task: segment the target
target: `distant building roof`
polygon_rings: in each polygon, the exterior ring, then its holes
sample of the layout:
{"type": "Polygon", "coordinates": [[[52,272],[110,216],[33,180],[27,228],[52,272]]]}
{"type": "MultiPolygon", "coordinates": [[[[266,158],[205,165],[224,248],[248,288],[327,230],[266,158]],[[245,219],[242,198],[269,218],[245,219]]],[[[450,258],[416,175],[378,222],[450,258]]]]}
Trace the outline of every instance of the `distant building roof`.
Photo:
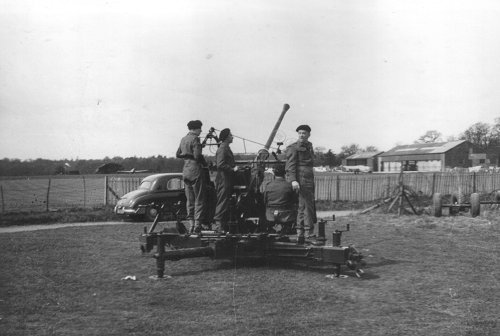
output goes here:
{"type": "Polygon", "coordinates": [[[351,160],[352,159],[366,159],[374,157],[384,152],[382,151],[378,151],[374,152],[360,152],[352,155],[346,158],[347,159],[351,160]]]}
{"type": "Polygon", "coordinates": [[[407,155],[430,154],[439,154],[444,153],[457,146],[467,141],[465,140],[456,141],[435,143],[422,143],[409,145],[405,145],[397,146],[382,154],[379,156],[386,157],[384,156],[407,155]]]}

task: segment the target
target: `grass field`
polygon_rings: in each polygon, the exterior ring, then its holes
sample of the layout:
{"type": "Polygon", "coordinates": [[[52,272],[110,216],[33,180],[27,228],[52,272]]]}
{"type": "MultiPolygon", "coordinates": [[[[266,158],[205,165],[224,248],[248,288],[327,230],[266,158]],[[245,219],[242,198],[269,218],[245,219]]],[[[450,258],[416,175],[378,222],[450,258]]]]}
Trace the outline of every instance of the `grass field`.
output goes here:
{"type": "Polygon", "coordinates": [[[16,225],[32,225],[41,224],[64,223],[95,222],[118,221],[122,219],[113,213],[113,206],[102,206],[97,208],[72,208],[54,211],[45,212],[29,211],[0,214],[0,227],[16,225]]]}
{"type": "Polygon", "coordinates": [[[425,216],[402,216],[375,214],[338,218],[337,222],[327,227],[328,237],[334,226],[340,228],[351,222],[351,231],[344,234],[343,244],[354,243],[364,254],[368,263],[364,279],[358,279],[348,272],[349,278],[329,279],[332,268],[309,268],[302,265],[247,262],[234,263],[204,258],[167,262],[167,272],[173,278],[157,281],[148,278],[156,273],[154,259],[140,254],[138,239],[144,223],[126,223],[122,225],[73,228],[5,234],[0,234],[0,335],[345,335],[500,335],[500,290],[500,222],[497,212],[482,211],[482,216],[473,219],[465,215],[437,218],[425,216]],[[138,281],[120,280],[128,275],[135,275],[138,281]]]}

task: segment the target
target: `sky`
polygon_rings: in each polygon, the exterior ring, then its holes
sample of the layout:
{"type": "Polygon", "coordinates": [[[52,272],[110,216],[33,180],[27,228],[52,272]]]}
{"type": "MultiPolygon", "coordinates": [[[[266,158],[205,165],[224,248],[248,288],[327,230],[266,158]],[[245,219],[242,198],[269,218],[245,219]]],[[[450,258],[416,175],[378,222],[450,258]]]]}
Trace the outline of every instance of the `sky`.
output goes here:
{"type": "Polygon", "coordinates": [[[196,119],[202,120],[204,133],[211,127],[218,129],[229,128],[237,138],[232,146],[234,152],[254,152],[263,146],[239,138],[265,144],[285,104],[291,105],[281,124],[277,139],[286,144],[296,139],[296,126],[310,124],[312,145],[338,153],[343,145],[357,144],[361,147],[374,146],[383,151],[402,144],[411,144],[428,130],[438,130],[446,138],[458,135],[477,122],[493,123],[500,114],[500,2],[493,0],[348,0],[251,0],[192,0],[134,1],[120,0],[0,0],[0,158],[68,160],[125,157],[174,156],[180,140],[187,132],[187,121],[196,119]]]}

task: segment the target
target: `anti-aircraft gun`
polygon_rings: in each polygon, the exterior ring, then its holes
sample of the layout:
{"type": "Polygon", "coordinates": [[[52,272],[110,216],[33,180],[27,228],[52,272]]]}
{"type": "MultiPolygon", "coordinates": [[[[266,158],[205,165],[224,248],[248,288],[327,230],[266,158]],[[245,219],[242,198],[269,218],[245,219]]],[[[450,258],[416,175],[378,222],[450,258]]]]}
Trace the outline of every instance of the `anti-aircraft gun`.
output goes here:
{"type": "MultiPolygon", "coordinates": [[[[269,150],[279,127],[290,105],[285,104],[280,116],[273,129],[263,149],[259,151],[253,160],[235,162],[240,168],[234,177],[234,186],[229,208],[229,232],[221,232],[209,230],[204,230],[195,234],[188,232],[179,215],[175,222],[160,222],[161,214],[161,205],[157,216],[149,229],[145,227],[144,232],[141,236],[141,250],[146,253],[156,250],[153,256],[156,260],[157,272],[156,278],[163,278],[165,274],[165,262],[169,260],[174,261],[187,258],[208,257],[216,259],[261,258],[287,260],[294,262],[304,262],[312,264],[331,265],[336,267],[336,275],[340,276],[342,266],[346,266],[354,272],[359,278],[363,272],[361,268],[365,263],[362,254],[352,246],[341,246],[341,236],[343,231],[337,230],[332,233],[332,243],[328,247],[325,232],[325,226],[330,220],[321,219],[318,223],[318,235],[312,239],[306,239],[304,244],[298,244],[296,239],[292,235],[276,232],[271,229],[277,223],[266,221],[265,210],[262,194],[262,183],[264,179],[264,171],[269,168],[282,163],[278,156],[279,152],[279,144],[277,152],[272,152],[270,157],[269,150]],[[160,223],[163,228],[160,232],[155,230],[160,223]]],[[[209,138],[217,138],[212,127],[203,143],[209,138]]],[[[183,204],[176,205],[180,214],[183,204]]],[[[345,231],[350,229],[348,225],[345,231]]]]}

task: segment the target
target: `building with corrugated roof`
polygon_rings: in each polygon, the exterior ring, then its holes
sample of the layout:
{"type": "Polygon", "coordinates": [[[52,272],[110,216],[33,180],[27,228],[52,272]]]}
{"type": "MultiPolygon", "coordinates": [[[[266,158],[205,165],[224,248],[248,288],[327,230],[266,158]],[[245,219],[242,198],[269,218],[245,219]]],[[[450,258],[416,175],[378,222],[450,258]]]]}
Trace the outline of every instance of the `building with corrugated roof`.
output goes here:
{"type": "Polygon", "coordinates": [[[397,146],[386,152],[378,156],[378,161],[379,171],[390,172],[399,172],[403,164],[403,171],[420,171],[424,172],[439,171],[445,171],[457,167],[465,168],[472,167],[477,156],[477,148],[471,143],[465,140],[435,143],[423,143],[397,146]]]}
{"type": "Polygon", "coordinates": [[[378,156],[384,152],[382,151],[378,151],[374,152],[362,152],[354,154],[344,159],[342,163],[343,166],[367,166],[373,171],[378,171],[378,156]]]}

